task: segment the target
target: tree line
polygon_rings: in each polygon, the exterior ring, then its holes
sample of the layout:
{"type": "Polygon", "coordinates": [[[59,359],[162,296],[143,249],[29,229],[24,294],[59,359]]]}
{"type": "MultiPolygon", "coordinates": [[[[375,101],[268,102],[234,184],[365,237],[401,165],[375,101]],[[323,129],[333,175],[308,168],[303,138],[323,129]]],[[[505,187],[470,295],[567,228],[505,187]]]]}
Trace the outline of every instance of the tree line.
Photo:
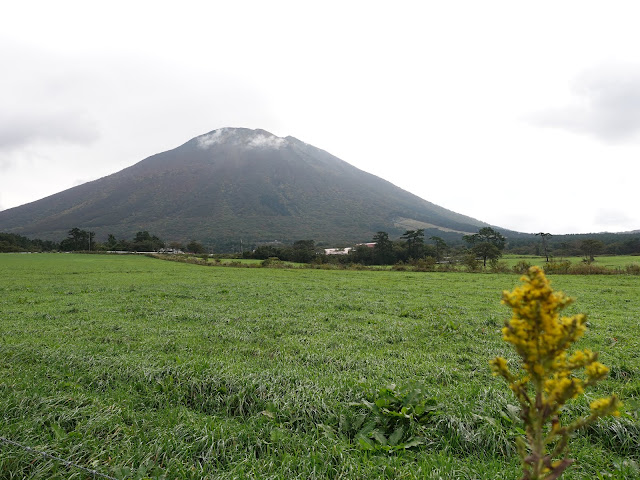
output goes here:
{"type": "MultiPolygon", "coordinates": [[[[640,234],[597,234],[553,235],[543,232],[527,235],[520,234],[507,239],[498,231],[490,227],[485,227],[473,234],[454,237],[449,233],[441,236],[426,236],[424,229],[408,230],[394,241],[385,230],[377,232],[372,239],[373,247],[362,244],[354,246],[348,255],[324,255],[324,251],[312,240],[299,240],[290,245],[280,244],[259,245],[241,253],[242,257],[261,259],[276,257],[281,260],[304,263],[317,262],[374,265],[388,265],[400,263],[410,263],[425,260],[441,263],[473,263],[474,259],[482,262],[483,266],[500,258],[503,253],[523,254],[544,256],[547,260],[581,255],[590,262],[598,255],[629,255],[640,254],[640,234]]],[[[0,252],[92,251],[157,251],[164,249],[200,254],[209,253],[201,242],[193,240],[184,245],[179,242],[166,242],[147,231],[139,231],[130,239],[117,238],[110,233],[105,241],[98,242],[94,232],[74,227],[68,231],[67,237],[58,242],[48,240],[32,239],[13,233],[0,233],[0,252]]]]}
{"type": "Polygon", "coordinates": [[[74,227],[68,231],[68,236],[59,242],[47,240],[31,239],[20,235],[9,233],[0,233],[0,253],[19,252],[48,252],[52,251],[95,252],[118,251],[147,252],[154,252],[168,248],[173,250],[199,254],[205,252],[205,248],[201,243],[194,240],[184,245],[179,242],[172,242],[168,244],[155,235],[151,234],[147,231],[138,231],[132,239],[117,239],[113,234],[109,234],[105,242],[96,242],[95,237],[95,232],[74,227]]]}
{"type": "Polygon", "coordinates": [[[542,232],[537,234],[537,239],[524,238],[520,239],[509,239],[509,244],[507,249],[509,253],[559,257],[578,256],[583,255],[591,257],[592,255],[640,255],[640,234],[616,234],[604,233],[592,235],[588,234],[560,235],[556,236],[542,232]]]}
{"type": "Polygon", "coordinates": [[[17,234],[0,232],[0,253],[22,252],[33,251],[37,252],[58,250],[59,244],[53,241],[36,239],[31,239],[17,234]]]}
{"type": "Polygon", "coordinates": [[[461,256],[481,258],[484,264],[500,257],[506,243],[505,237],[497,231],[489,227],[484,227],[475,234],[464,236],[467,247],[450,245],[442,238],[436,235],[425,238],[424,229],[408,230],[397,240],[392,240],[387,232],[379,231],[373,237],[371,244],[356,245],[345,255],[325,255],[323,249],[318,248],[313,240],[299,240],[290,245],[262,245],[249,252],[244,252],[243,257],[257,259],[277,258],[281,260],[304,263],[354,263],[366,265],[388,265],[400,263],[413,263],[428,259],[433,262],[444,263],[459,261],[461,256]]]}
{"type": "Polygon", "coordinates": [[[504,253],[528,254],[546,257],[546,261],[567,256],[583,256],[586,261],[593,261],[596,255],[609,254],[613,255],[620,254],[629,255],[640,254],[640,236],[603,236],[599,234],[595,238],[585,235],[567,239],[567,235],[555,237],[549,233],[543,232],[530,235],[525,239],[509,240],[497,230],[490,227],[483,227],[476,233],[461,236],[459,242],[446,241],[438,236],[425,236],[424,229],[408,230],[396,240],[392,240],[387,232],[379,231],[373,236],[371,244],[360,244],[352,248],[347,255],[325,255],[323,249],[318,247],[313,240],[299,240],[290,245],[263,245],[242,254],[244,258],[264,259],[275,258],[285,261],[305,263],[331,263],[373,265],[414,264],[421,262],[465,264],[473,268],[497,262],[504,253]]]}

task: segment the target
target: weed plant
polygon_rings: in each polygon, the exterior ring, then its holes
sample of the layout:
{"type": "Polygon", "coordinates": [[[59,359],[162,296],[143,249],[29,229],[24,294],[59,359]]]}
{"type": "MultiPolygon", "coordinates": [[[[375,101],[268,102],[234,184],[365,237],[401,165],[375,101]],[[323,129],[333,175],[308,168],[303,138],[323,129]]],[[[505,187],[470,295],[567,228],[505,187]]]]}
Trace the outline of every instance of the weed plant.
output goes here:
{"type": "Polygon", "coordinates": [[[513,345],[521,360],[521,372],[512,373],[505,359],[499,356],[490,362],[495,375],[505,378],[520,405],[520,416],[524,423],[526,435],[515,439],[523,469],[523,480],[555,480],[575,461],[567,456],[569,437],[577,430],[585,427],[608,415],[619,416],[620,400],[615,395],[590,402],[590,415],[563,424],[562,414],[565,404],[583,394],[586,388],[594,386],[608,375],[609,369],[597,360],[599,354],[588,349],[574,351],[569,357],[567,352],[578,339],[585,333],[587,320],[586,315],[561,316],[561,312],[574,300],[551,288],[549,281],[539,267],[531,267],[523,279],[524,285],[511,291],[504,291],[502,303],[512,308],[512,315],[502,330],[504,340],[513,345]],[[575,374],[584,368],[584,379],[575,374]]]}

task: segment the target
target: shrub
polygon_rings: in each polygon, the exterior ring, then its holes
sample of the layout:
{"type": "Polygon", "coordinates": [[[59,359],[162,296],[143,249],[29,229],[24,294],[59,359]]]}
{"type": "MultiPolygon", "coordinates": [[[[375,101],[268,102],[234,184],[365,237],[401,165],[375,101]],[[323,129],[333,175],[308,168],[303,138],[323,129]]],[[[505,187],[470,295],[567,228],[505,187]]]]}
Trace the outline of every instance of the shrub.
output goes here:
{"type": "Polygon", "coordinates": [[[422,258],[412,262],[413,267],[414,271],[418,271],[422,272],[433,271],[435,270],[436,261],[433,257],[427,256],[429,257],[422,258]]]}
{"type": "Polygon", "coordinates": [[[471,252],[466,255],[463,260],[462,263],[467,269],[470,272],[477,272],[481,270],[481,265],[477,258],[475,254],[471,252]]]}
{"type": "Polygon", "coordinates": [[[492,259],[490,262],[490,269],[492,273],[508,273],[511,271],[506,261],[499,261],[496,259],[492,259]]]}
{"type": "Polygon", "coordinates": [[[405,271],[407,270],[407,266],[401,261],[398,262],[392,266],[392,270],[399,271],[405,271]]]}
{"type": "Polygon", "coordinates": [[[613,274],[617,273],[616,270],[610,269],[606,267],[602,266],[594,265],[591,263],[582,263],[573,265],[569,268],[567,273],[576,275],[580,275],[613,274]]]}
{"type": "Polygon", "coordinates": [[[567,260],[557,262],[550,262],[545,265],[544,268],[545,273],[568,273],[569,269],[571,266],[571,262],[567,260]]]}
{"type": "Polygon", "coordinates": [[[448,262],[450,263],[441,263],[437,265],[436,270],[440,272],[449,272],[456,271],[456,267],[454,263],[448,262]]]}
{"type": "Polygon", "coordinates": [[[268,257],[268,258],[262,261],[261,264],[262,267],[281,267],[283,266],[283,262],[277,257],[268,257]]]}
{"type": "Polygon", "coordinates": [[[528,262],[524,260],[519,260],[512,268],[513,272],[516,273],[523,274],[527,272],[532,265],[528,262]]]}
{"type": "Polygon", "coordinates": [[[627,265],[625,268],[626,273],[629,274],[636,275],[640,275],[640,264],[635,263],[633,264],[627,265]]]}

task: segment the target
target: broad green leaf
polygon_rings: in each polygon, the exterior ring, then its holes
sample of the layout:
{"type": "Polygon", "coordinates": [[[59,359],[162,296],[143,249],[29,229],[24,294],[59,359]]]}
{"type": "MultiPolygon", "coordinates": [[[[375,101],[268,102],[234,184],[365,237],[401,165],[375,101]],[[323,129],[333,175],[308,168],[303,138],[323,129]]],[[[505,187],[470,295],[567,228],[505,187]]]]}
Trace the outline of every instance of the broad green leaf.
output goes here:
{"type": "Polygon", "coordinates": [[[392,434],[389,438],[388,443],[393,446],[397,445],[399,443],[403,436],[404,432],[404,428],[403,426],[399,426],[392,434]]]}

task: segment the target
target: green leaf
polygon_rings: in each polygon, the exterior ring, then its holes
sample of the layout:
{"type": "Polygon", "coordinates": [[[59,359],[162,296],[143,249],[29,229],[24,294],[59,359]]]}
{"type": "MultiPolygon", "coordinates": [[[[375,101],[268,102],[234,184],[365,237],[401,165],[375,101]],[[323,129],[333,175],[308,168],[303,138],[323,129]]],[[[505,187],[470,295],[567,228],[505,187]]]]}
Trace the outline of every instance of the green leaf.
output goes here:
{"type": "Polygon", "coordinates": [[[414,438],[407,442],[403,445],[405,449],[407,449],[415,447],[426,443],[424,439],[415,437],[414,438]]]}
{"type": "Polygon", "coordinates": [[[336,434],[335,429],[328,425],[324,424],[317,424],[318,428],[322,431],[325,437],[331,439],[335,439],[337,438],[336,434]]]}
{"type": "Polygon", "coordinates": [[[278,429],[273,429],[270,433],[270,438],[272,442],[277,443],[281,441],[285,436],[284,432],[282,430],[278,429]]]}
{"type": "Polygon", "coordinates": [[[369,402],[365,399],[362,399],[362,403],[361,404],[365,406],[371,410],[373,411],[376,406],[374,403],[369,402]]]}
{"type": "Polygon", "coordinates": [[[358,439],[359,444],[362,449],[367,450],[374,450],[374,445],[373,441],[363,436],[359,436],[358,439]]]}
{"type": "Polygon", "coordinates": [[[57,439],[60,440],[64,439],[67,436],[65,431],[57,424],[52,424],[51,427],[57,439]]]}
{"type": "Polygon", "coordinates": [[[388,443],[393,446],[397,445],[399,443],[403,436],[404,432],[404,428],[403,426],[399,426],[392,434],[389,438],[388,443]]]}
{"type": "Polygon", "coordinates": [[[372,437],[376,440],[381,444],[386,446],[388,442],[387,439],[383,433],[376,429],[372,433],[372,437]]]}
{"type": "MultiPolygon", "coordinates": [[[[353,419],[352,425],[352,429],[355,430],[359,430],[362,426],[364,422],[367,417],[366,415],[359,415],[353,419]]],[[[345,417],[345,428],[349,429],[349,419],[345,417]]]]}
{"type": "Polygon", "coordinates": [[[370,420],[372,421],[367,422],[357,434],[357,436],[369,436],[370,433],[375,429],[376,423],[374,420],[370,420]]]}

